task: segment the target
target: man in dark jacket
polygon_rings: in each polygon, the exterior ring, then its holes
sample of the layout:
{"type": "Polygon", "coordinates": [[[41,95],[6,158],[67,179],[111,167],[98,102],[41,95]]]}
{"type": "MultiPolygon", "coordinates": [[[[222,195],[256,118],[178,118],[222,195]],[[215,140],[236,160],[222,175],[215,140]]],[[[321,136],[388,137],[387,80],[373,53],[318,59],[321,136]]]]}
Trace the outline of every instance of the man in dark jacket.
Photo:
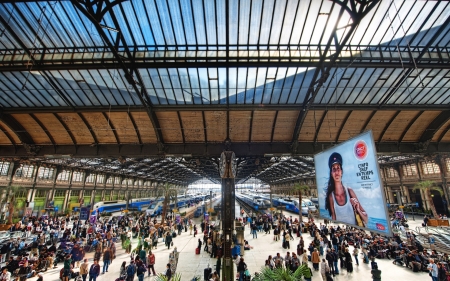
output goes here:
{"type": "Polygon", "coordinates": [[[105,274],[103,273],[108,272],[108,270],[111,260],[111,255],[112,257],[111,250],[108,248],[106,248],[105,252],[103,254],[103,270],[102,274],[105,274]]]}
{"type": "Polygon", "coordinates": [[[100,265],[98,264],[98,260],[94,260],[94,264],[91,265],[89,272],[89,281],[96,281],[96,278],[99,276],[100,272],[100,265]]]}
{"type": "Polygon", "coordinates": [[[331,249],[327,249],[326,259],[328,263],[330,270],[334,277],[335,273],[334,264],[334,259],[333,255],[331,251],[331,249]]]}

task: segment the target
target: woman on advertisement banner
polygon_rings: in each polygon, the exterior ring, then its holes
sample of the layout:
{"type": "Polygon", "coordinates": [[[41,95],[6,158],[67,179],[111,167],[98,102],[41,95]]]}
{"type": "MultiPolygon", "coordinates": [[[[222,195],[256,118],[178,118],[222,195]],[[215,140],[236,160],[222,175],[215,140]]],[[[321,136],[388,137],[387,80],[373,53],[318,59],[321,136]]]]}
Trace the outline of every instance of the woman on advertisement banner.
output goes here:
{"type": "Polygon", "coordinates": [[[360,203],[354,191],[349,187],[344,186],[342,182],[343,169],[341,164],[343,164],[342,157],[339,153],[335,152],[329,156],[329,162],[330,176],[326,192],[325,209],[329,211],[331,218],[338,221],[350,224],[361,226],[367,225],[368,219],[368,215],[360,203]]]}

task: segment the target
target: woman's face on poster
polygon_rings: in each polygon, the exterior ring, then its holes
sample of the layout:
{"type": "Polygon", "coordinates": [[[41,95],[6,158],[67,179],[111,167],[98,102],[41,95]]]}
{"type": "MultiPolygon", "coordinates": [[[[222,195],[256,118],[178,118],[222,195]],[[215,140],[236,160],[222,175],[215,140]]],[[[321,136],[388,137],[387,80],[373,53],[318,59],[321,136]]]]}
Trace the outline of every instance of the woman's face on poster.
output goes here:
{"type": "Polygon", "coordinates": [[[342,170],[340,164],[336,163],[337,164],[333,164],[331,168],[331,174],[333,178],[336,183],[341,181],[342,177],[342,170]]]}

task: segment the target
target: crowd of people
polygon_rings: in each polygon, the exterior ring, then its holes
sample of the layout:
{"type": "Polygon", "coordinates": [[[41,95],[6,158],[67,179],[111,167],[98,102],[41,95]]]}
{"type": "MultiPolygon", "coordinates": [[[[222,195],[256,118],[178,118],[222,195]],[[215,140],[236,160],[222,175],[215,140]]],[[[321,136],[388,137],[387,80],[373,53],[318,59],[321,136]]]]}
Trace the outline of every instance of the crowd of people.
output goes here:
{"type": "MultiPolygon", "coordinates": [[[[312,264],[312,270],[321,273],[323,280],[332,280],[327,277],[336,276],[344,270],[348,273],[352,273],[354,265],[359,266],[360,262],[370,264],[373,280],[381,280],[381,271],[378,267],[377,259],[391,259],[393,264],[407,267],[416,272],[423,271],[429,273],[433,281],[447,280],[449,257],[446,253],[440,254],[435,250],[426,250],[412,232],[406,230],[402,233],[396,233],[391,239],[375,233],[371,233],[349,226],[329,225],[325,223],[315,223],[313,218],[299,227],[298,221],[289,217],[277,215],[273,217],[264,215],[251,218],[242,218],[243,223],[248,223],[251,235],[256,239],[255,232],[263,232],[267,234],[273,231],[274,236],[273,240],[281,242],[283,248],[287,250],[285,254],[279,253],[267,257],[264,266],[271,269],[282,267],[287,268],[294,272],[303,264],[312,264]],[[293,235],[299,236],[298,244],[294,252],[290,251],[293,235]],[[312,240],[309,244],[305,246],[305,241],[301,233],[308,233],[312,240]],[[405,238],[401,238],[400,234],[404,234],[405,238]]],[[[235,256],[235,261],[238,265],[239,256],[235,256]]],[[[304,276],[307,281],[309,276],[304,276]]]]}
{"type": "MultiPolygon", "coordinates": [[[[57,268],[58,263],[63,263],[60,272],[60,280],[65,281],[78,276],[84,281],[88,279],[95,281],[98,276],[107,273],[110,265],[116,257],[116,243],[120,239],[122,246],[131,258],[129,263],[124,262],[121,267],[121,280],[127,280],[132,281],[135,275],[141,281],[145,275],[156,275],[155,268],[155,256],[152,250],[157,249],[159,240],[164,241],[164,245],[169,249],[173,246],[173,238],[185,231],[193,228],[193,222],[188,219],[177,219],[167,215],[165,225],[158,224],[156,218],[152,218],[143,214],[123,215],[125,216],[103,218],[99,216],[95,219],[82,221],[76,217],[57,217],[43,216],[39,219],[35,217],[26,217],[11,227],[10,232],[15,237],[3,242],[0,246],[1,265],[3,264],[0,281],[10,281],[17,277],[22,281],[37,275],[39,281],[43,281],[43,273],[49,269],[57,268]],[[93,252],[93,260],[90,264],[85,255],[89,252],[93,252]],[[137,246],[132,248],[137,241],[137,246]],[[136,240],[132,244],[132,239],[136,240]]],[[[170,276],[174,273],[169,264],[169,269],[162,274],[170,276]]]]}
{"type": "MultiPolygon", "coordinates": [[[[130,261],[122,263],[118,279],[132,281],[135,276],[142,281],[145,275],[156,275],[154,250],[161,246],[161,238],[168,250],[174,247],[174,238],[184,232],[196,236],[200,230],[202,235],[198,240],[198,248],[209,254],[211,258],[216,258],[216,270],[211,272],[211,280],[215,281],[219,279],[223,253],[223,244],[216,226],[203,222],[197,226],[191,219],[168,216],[164,225],[144,214],[131,214],[117,217],[98,218],[94,221],[83,221],[75,217],[45,217],[39,218],[33,217],[25,218],[11,228],[11,233],[23,232],[23,237],[12,238],[1,245],[0,252],[3,264],[0,281],[10,281],[14,276],[23,281],[30,277],[37,277],[39,281],[43,281],[44,277],[42,273],[57,266],[61,262],[60,279],[66,281],[79,275],[83,281],[90,280],[96,281],[97,277],[108,272],[109,267],[116,257],[116,241],[130,256],[130,261]],[[87,252],[93,252],[92,263],[86,257],[87,252]]],[[[283,267],[295,272],[300,266],[306,264],[312,276],[313,271],[320,272],[324,280],[339,274],[344,270],[352,274],[354,265],[359,266],[360,261],[371,265],[373,280],[381,280],[381,272],[376,261],[382,258],[391,259],[393,264],[406,267],[416,272],[421,271],[429,272],[434,281],[447,279],[447,265],[450,260],[448,255],[426,250],[410,231],[404,231],[405,239],[396,234],[390,239],[374,233],[370,233],[348,226],[330,225],[326,223],[316,223],[311,216],[307,222],[300,225],[297,219],[279,214],[273,216],[265,215],[238,218],[250,231],[251,236],[257,239],[258,233],[272,234],[274,241],[279,242],[286,253],[278,253],[268,256],[265,262],[265,267],[272,269],[283,267]],[[304,235],[309,235],[311,242],[305,243],[304,235]],[[298,245],[292,245],[293,241],[298,241],[298,245]]],[[[238,255],[234,256],[237,272],[241,271],[243,259],[238,255]]],[[[168,264],[163,274],[169,277],[175,273],[172,264],[168,264]]],[[[243,247],[246,251],[253,248],[245,239],[243,247]]],[[[307,272],[303,272],[305,279],[311,278],[307,272]]],[[[234,244],[238,243],[236,236],[233,236],[234,244]]]]}

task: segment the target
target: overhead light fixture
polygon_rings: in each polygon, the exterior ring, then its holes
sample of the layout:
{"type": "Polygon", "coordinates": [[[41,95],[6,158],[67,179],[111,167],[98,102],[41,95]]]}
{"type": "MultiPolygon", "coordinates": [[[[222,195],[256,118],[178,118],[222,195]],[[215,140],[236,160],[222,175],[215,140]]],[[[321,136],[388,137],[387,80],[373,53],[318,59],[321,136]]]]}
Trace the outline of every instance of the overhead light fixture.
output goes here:
{"type": "Polygon", "coordinates": [[[100,27],[101,27],[108,30],[115,32],[119,33],[118,32],[120,31],[116,29],[112,27],[111,27],[101,24],[100,23],[100,27]]]}

